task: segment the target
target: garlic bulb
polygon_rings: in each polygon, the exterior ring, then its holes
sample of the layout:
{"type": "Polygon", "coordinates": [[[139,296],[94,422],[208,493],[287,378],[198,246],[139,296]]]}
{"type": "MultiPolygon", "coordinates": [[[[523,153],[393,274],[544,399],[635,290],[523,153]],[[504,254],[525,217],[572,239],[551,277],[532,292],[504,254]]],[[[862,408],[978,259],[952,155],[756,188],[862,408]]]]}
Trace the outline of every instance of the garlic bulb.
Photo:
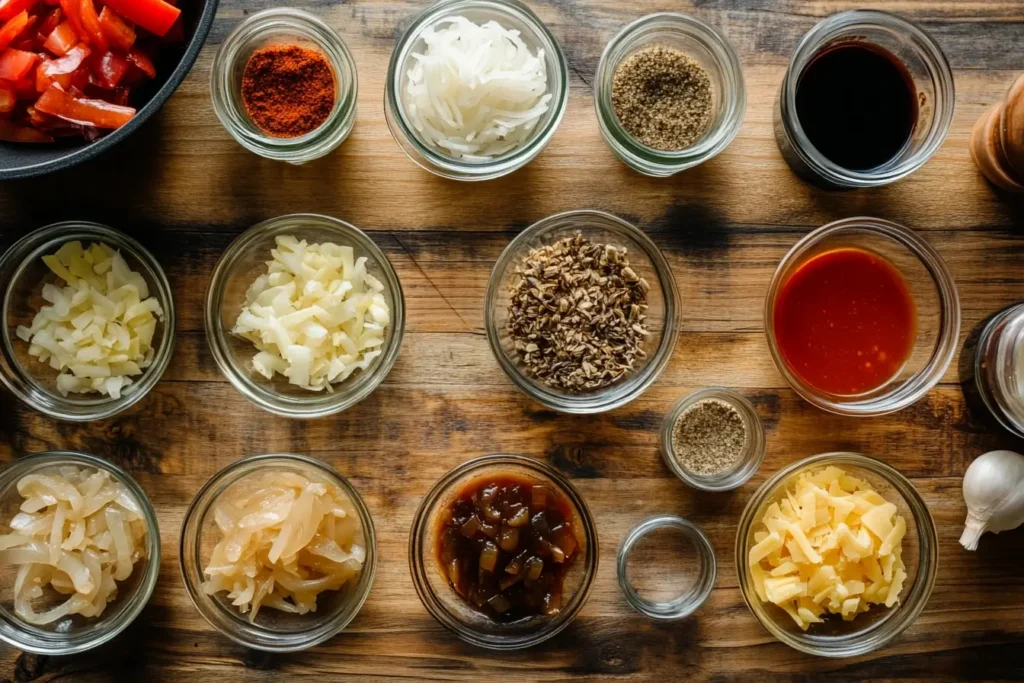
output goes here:
{"type": "Polygon", "coordinates": [[[960,542],[967,550],[975,550],[981,535],[987,531],[995,533],[1016,528],[1024,522],[1024,456],[1011,451],[991,451],[980,456],[972,462],[964,476],[963,485],[963,494],[968,510],[965,526],[960,542]]]}

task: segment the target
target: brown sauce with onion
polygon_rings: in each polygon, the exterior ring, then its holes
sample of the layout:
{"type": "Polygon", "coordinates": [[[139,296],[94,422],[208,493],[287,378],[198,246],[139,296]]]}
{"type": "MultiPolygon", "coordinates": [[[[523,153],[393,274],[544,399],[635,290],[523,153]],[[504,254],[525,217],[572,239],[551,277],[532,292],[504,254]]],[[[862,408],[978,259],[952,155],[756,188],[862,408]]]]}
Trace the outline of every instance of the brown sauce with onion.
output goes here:
{"type": "Polygon", "coordinates": [[[550,485],[533,481],[520,475],[506,474],[468,482],[441,513],[438,523],[436,555],[442,572],[452,587],[470,606],[498,622],[509,623],[537,616],[549,616],[559,612],[562,602],[563,582],[581,550],[574,524],[571,504],[562,493],[550,485]]]}

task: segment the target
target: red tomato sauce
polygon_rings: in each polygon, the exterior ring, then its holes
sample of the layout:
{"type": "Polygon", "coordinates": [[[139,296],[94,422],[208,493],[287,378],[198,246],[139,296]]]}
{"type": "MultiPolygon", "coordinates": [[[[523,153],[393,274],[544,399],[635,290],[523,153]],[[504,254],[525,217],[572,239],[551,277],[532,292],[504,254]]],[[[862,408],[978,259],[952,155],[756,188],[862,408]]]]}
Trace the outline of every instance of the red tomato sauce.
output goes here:
{"type": "Polygon", "coordinates": [[[856,248],[842,248],[817,254],[799,266],[781,285],[772,313],[776,343],[788,368],[810,387],[829,393],[843,395],[861,394],[882,386],[899,373],[912,351],[916,334],[916,308],[907,283],[900,272],[886,259],[872,252],[856,248]]]}

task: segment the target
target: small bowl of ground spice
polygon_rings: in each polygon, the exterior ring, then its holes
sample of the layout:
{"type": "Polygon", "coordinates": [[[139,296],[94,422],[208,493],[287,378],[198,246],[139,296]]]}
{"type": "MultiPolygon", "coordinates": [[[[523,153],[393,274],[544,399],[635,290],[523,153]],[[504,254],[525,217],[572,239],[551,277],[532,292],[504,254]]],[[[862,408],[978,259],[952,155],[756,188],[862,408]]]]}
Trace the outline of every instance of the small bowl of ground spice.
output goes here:
{"type": "Polygon", "coordinates": [[[237,25],[225,40],[215,58],[211,78],[211,91],[216,114],[229,133],[244,147],[263,157],[299,165],[328,154],[345,140],[354,126],[358,85],[355,63],[341,37],[320,18],[301,10],[282,8],[255,13],[237,25]]]}
{"type": "Polygon", "coordinates": [[[614,153],[630,167],[646,175],[661,177],[669,176],[702,163],[724,150],[738,133],[745,110],[746,98],[744,81],[738,55],[724,36],[712,27],[690,16],[672,13],[660,13],[643,17],[624,27],[608,44],[601,58],[595,82],[595,104],[602,134],[614,153]]]}
{"type": "Polygon", "coordinates": [[[727,491],[737,488],[749,480],[760,466],[766,450],[766,443],[762,422],[754,407],[746,398],[728,389],[713,387],[701,389],[685,396],[674,405],[665,418],[660,432],[660,443],[663,459],[671,471],[684,482],[697,489],[715,492],[727,491]]]}

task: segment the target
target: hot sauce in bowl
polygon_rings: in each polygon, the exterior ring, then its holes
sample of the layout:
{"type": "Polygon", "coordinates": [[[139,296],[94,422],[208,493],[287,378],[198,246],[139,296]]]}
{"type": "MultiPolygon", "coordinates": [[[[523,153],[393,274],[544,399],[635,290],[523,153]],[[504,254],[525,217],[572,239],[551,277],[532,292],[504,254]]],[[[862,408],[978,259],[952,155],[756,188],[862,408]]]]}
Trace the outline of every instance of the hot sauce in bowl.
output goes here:
{"type": "Polygon", "coordinates": [[[908,283],[896,267],[879,254],[862,248],[842,247],[818,253],[797,266],[781,285],[771,310],[776,344],[787,368],[808,386],[825,393],[850,396],[870,392],[886,384],[900,372],[913,350],[917,328],[917,311],[908,283]]]}

